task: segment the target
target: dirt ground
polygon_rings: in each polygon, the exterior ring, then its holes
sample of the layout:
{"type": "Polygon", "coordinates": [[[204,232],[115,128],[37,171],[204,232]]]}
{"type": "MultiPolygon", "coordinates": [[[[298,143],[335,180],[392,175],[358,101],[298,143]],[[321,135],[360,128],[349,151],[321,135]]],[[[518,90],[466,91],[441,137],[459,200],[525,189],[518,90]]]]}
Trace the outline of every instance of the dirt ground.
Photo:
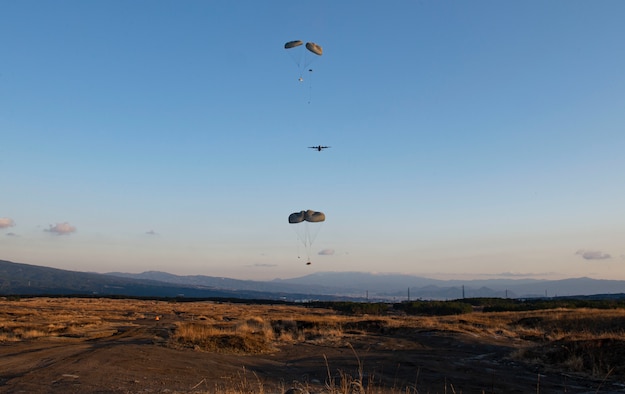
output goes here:
{"type": "Polygon", "coordinates": [[[170,338],[180,315],[171,313],[161,315],[158,321],[153,318],[132,319],[132,324],[120,318],[115,326],[89,336],[50,336],[18,341],[0,342],[0,392],[7,393],[304,393],[576,393],[625,393],[625,385],[610,379],[593,379],[523,363],[509,356],[520,345],[509,340],[438,331],[400,330],[394,333],[353,335],[347,345],[321,345],[313,343],[283,344],[272,353],[251,355],[225,354],[170,346],[170,338]]]}

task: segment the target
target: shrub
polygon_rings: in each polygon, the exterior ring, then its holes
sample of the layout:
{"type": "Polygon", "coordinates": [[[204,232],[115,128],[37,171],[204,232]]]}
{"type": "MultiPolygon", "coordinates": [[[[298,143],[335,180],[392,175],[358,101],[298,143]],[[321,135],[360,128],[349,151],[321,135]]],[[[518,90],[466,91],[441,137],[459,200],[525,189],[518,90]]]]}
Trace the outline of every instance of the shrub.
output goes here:
{"type": "Polygon", "coordinates": [[[406,302],[394,305],[394,308],[403,311],[409,315],[437,316],[450,315],[455,315],[469,313],[473,310],[472,306],[466,303],[458,301],[414,301],[410,302],[406,302]]]}

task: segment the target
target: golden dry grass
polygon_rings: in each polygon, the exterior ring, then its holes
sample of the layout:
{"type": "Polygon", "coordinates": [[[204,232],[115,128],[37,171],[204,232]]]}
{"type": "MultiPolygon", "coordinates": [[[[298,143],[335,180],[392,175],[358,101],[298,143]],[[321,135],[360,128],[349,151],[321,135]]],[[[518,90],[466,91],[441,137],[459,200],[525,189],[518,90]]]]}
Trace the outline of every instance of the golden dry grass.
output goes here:
{"type": "Polygon", "coordinates": [[[133,325],[137,319],[154,319],[158,316],[167,317],[176,322],[175,338],[195,341],[205,337],[225,335],[258,336],[269,342],[332,341],[361,333],[374,332],[381,333],[400,330],[422,330],[447,331],[480,336],[498,337],[521,340],[542,341],[604,339],[625,339],[625,310],[617,309],[604,310],[592,309],[561,309],[520,312],[476,312],[462,315],[425,317],[409,316],[352,316],[340,315],[333,311],[296,305],[259,305],[205,302],[176,302],[96,298],[26,298],[15,302],[0,297],[0,341],[16,341],[41,337],[77,337],[93,335],[94,331],[113,331],[119,326],[133,325]]]}
{"type": "MultiPolygon", "coordinates": [[[[455,332],[478,338],[509,342],[517,348],[512,356],[519,360],[555,366],[562,369],[598,376],[607,374],[625,376],[625,368],[620,360],[625,352],[625,310],[565,309],[519,312],[477,312],[453,316],[425,317],[399,315],[385,316],[353,316],[341,315],[328,309],[308,308],[303,305],[257,305],[213,302],[176,302],[95,298],[27,298],[16,301],[0,298],[0,343],[34,340],[40,338],[75,339],[111,336],[125,329],[138,325],[138,320],[161,318],[171,331],[166,346],[192,349],[196,351],[243,354],[259,354],[277,351],[281,345],[303,343],[348,347],[354,337],[365,335],[402,335],[409,338],[410,333],[425,331],[455,332]]],[[[343,376],[335,385],[332,392],[345,392],[342,385],[347,384],[352,388],[365,383],[357,377],[343,376]]],[[[244,389],[259,392],[253,377],[246,374],[244,389]]]]}

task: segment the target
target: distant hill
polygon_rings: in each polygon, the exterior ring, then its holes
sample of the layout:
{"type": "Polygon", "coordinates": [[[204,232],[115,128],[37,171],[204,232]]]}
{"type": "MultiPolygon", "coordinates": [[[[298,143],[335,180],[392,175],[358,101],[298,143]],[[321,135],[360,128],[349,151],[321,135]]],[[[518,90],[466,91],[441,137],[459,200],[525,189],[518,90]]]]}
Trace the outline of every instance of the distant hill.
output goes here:
{"type": "Polygon", "coordinates": [[[171,283],[212,287],[237,291],[263,291],[289,293],[297,292],[312,295],[321,295],[359,299],[398,301],[409,299],[453,299],[482,297],[523,298],[625,293],[625,281],[598,280],[589,278],[577,278],[553,281],[526,278],[520,279],[440,280],[408,275],[392,274],[377,274],[358,272],[321,272],[290,279],[275,279],[271,281],[248,281],[199,275],[181,276],[154,271],[136,274],[122,273],[109,273],[127,278],[160,280],[171,283]]]}
{"type": "Polygon", "coordinates": [[[102,274],[71,271],[11,262],[0,260],[0,294],[27,295],[110,295],[150,297],[231,298],[279,300],[346,300],[397,301],[424,299],[443,300],[482,297],[517,298],[568,296],[590,296],[600,294],[614,294],[625,293],[625,281],[599,280],[588,278],[576,278],[552,281],[534,279],[440,280],[408,275],[390,274],[377,274],[358,272],[322,272],[291,279],[276,279],[269,281],[256,281],[197,275],[182,276],[156,271],[137,273],[123,273],[117,272],[102,274]]]}
{"type": "Polygon", "coordinates": [[[216,277],[200,275],[194,275],[180,276],[158,271],[148,271],[141,273],[126,273],[116,272],[106,273],[109,275],[142,280],[154,280],[181,285],[189,285],[207,287],[235,291],[257,291],[277,293],[282,293],[306,295],[305,299],[315,295],[339,295],[344,296],[350,293],[345,287],[329,286],[317,283],[306,284],[279,280],[265,281],[240,280],[222,277],[216,277]]]}
{"type": "MultiPolygon", "coordinates": [[[[71,271],[39,266],[17,263],[0,260],[0,295],[84,295],[158,297],[224,298],[263,299],[284,299],[285,295],[275,292],[268,292],[249,290],[232,291],[226,288],[186,284],[180,284],[150,279],[136,279],[104,274],[71,271]]],[[[291,297],[308,298],[310,295],[294,294],[291,297]]]]}
{"type": "Polygon", "coordinates": [[[559,280],[540,280],[528,278],[516,279],[443,280],[432,279],[407,275],[381,274],[372,274],[353,272],[328,272],[308,275],[300,278],[289,279],[281,282],[305,284],[314,283],[323,283],[327,286],[345,286],[362,290],[368,290],[371,296],[372,291],[377,294],[392,295],[399,297],[407,297],[409,287],[411,298],[457,299],[462,297],[464,288],[464,297],[506,297],[510,298],[531,297],[546,297],[625,293],[625,281],[611,280],[601,280],[584,277],[559,280]]]}

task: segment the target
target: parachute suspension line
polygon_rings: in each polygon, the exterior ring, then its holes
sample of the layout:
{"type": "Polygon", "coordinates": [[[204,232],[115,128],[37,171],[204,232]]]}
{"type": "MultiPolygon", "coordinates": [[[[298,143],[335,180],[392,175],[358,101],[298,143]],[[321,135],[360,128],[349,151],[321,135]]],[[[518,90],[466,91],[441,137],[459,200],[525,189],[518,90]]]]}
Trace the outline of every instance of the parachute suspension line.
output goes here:
{"type": "Polygon", "coordinates": [[[300,247],[299,242],[299,238],[298,236],[297,252],[297,258],[300,259],[300,247]]]}
{"type": "Polygon", "coordinates": [[[298,59],[297,62],[296,62],[299,73],[298,81],[301,82],[303,82],[304,81],[303,76],[304,73],[303,72],[305,66],[302,65],[305,64],[305,54],[301,54],[300,52],[298,59]]]}
{"type": "Polygon", "coordinates": [[[312,240],[310,232],[310,228],[307,223],[303,223],[303,228],[301,228],[299,233],[295,234],[298,242],[297,249],[297,258],[301,259],[303,255],[306,259],[306,263],[310,265],[311,255],[311,250],[312,240]],[[301,249],[303,245],[303,254],[301,249]]]}
{"type": "Polygon", "coordinates": [[[314,243],[320,231],[324,224],[324,222],[320,222],[317,226],[315,226],[314,230],[310,231],[310,226],[308,230],[309,234],[307,235],[309,239],[309,244],[312,245],[313,241],[314,243]]]}
{"type": "Polygon", "coordinates": [[[312,94],[312,69],[310,69],[308,70],[309,74],[308,81],[309,81],[308,104],[312,103],[311,102],[312,94]]]}
{"type": "Polygon", "coordinates": [[[294,228],[294,232],[297,240],[296,247],[297,259],[301,259],[302,253],[301,252],[302,244],[304,247],[304,252],[306,252],[307,248],[307,236],[305,232],[301,232],[304,230],[299,231],[294,228]]]}
{"type": "Polygon", "coordinates": [[[299,260],[303,254],[305,254],[308,259],[308,236],[304,228],[299,230],[301,231],[297,232],[296,231],[297,245],[297,256],[299,260]],[[303,253],[301,249],[303,244],[303,253]]]}
{"type": "Polygon", "coordinates": [[[311,255],[312,241],[310,233],[310,227],[307,222],[305,225],[306,227],[306,245],[305,243],[306,248],[307,260],[307,264],[310,264],[311,260],[311,255]]]}
{"type": "Polygon", "coordinates": [[[312,245],[315,241],[320,231],[323,226],[324,222],[316,223],[312,224],[307,222],[304,225],[303,239],[301,240],[304,246],[305,251],[307,260],[306,264],[309,265],[311,264],[311,257],[313,253],[312,249],[312,245]]]}
{"type": "Polygon", "coordinates": [[[306,60],[303,68],[308,71],[309,84],[308,89],[308,104],[310,104],[312,99],[312,75],[313,69],[309,67],[318,57],[322,56],[323,51],[322,47],[312,42],[308,42],[305,44],[306,50],[306,60]]]}

